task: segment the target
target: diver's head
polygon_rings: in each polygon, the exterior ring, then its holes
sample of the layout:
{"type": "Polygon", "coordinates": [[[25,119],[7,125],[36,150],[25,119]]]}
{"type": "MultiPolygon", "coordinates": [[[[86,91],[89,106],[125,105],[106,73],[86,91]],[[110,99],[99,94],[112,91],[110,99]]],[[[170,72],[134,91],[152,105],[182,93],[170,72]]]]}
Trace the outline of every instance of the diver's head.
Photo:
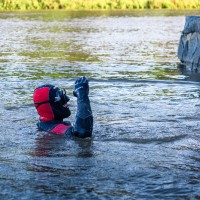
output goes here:
{"type": "Polygon", "coordinates": [[[68,102],[69,101],[69,97],[66,94],[65,90],[60,90],[59,88],[52,85],[46,84],[48,85],[43,85],[35,89],[33,96],[33,101],[38,113],[40,116],[40,120],[43,121],[57,120],[61,120],[70,116],[71,113],[68,107],[67,101],[68,102]]]}

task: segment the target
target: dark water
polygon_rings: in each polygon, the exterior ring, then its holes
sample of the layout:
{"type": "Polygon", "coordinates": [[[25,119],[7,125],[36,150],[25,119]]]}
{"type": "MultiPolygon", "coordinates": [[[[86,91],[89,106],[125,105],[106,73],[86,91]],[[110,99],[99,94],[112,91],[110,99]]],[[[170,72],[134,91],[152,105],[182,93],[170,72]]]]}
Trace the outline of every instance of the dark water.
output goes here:
{"type": "Polygon", "coordinates": [[[200,199],[200,84],[198,75],[184,75],[178,67],[177,50],[180,35],[184,25],[185,15],[197,15],[199,11],[141,11],[137,12],[64,12],[0,13],[0,74],[1,78],[0,87],[0,117],[1,123],[0,146],[1,150],[0,159],[0,199],[131,199],[200,199]],[[72,122],[76,111],[76,100],[72,95],[74,80],[83,74],[90,79],[90,98],[95,120],[93,139],[79,139],[71,140],[37,131],[36,124],[38,117],[32,103],[32,94],[35,87],[45,83],[51,83],[66,89],[71,98],[72,122]]]}

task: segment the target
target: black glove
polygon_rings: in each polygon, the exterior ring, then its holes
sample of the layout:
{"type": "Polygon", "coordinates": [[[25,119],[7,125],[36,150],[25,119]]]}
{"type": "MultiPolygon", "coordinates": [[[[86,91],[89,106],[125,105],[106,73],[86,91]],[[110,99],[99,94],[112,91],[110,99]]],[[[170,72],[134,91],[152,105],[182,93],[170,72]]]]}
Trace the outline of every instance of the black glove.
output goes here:
{"type": "Polygon", "coordinates": [[[89,92],[89,88],[88,79],[84,76],[79,78],[75,81],[74,89],[73,94],[73,95],[78,98],[83,98],[88,96],[89,92]]]}
{"type": "Polygon", "coordinates": [[[74,89],[73,93],[76,98],[77,96],[77,111],[73,128],[73,131],[74,135],[81,138],[90,137],[92,136],[93,126],[93,117],[91,108],[90,103],[89,96],[88,98],[89,90],[89,85],[88,80],[85,76],[78,78],[75,82],[74,89]]]}

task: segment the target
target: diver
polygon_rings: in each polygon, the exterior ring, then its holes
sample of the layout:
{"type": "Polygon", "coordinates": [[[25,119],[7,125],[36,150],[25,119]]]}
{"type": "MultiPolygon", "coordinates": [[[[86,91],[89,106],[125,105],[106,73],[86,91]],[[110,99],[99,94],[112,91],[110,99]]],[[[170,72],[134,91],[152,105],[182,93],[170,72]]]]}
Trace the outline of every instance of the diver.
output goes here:
{"type": "Polygon", "coordinates": [[[89,97],[88,98],[89,92],[89,83],[87,77],[80,77],[75,81],[73,94],[77,99],[77,111],[73,127],[69,121],[63,121],[63,119],[69,117],[71,114],[68,103],[70,99],[66,94],[66,92],[63,88],[62,90],[57,87],[53,85],[47,84],[36,88],[33,95],[34,106],[35,106],[40,118],[39,122],[37,124],[39,130],[45,131],[59,135],[74,136],[81,138],[91,137],[93,129],[93,117],[89,97]]]}

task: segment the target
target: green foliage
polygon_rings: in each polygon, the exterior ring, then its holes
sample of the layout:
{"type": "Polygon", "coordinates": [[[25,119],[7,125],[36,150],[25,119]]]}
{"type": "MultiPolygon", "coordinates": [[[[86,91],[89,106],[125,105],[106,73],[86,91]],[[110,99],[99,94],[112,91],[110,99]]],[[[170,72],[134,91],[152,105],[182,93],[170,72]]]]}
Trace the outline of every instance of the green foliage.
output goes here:
{"type": "Polygon", "coordinates": [[[200,8],[200,0],[145,0],[0,0],[0,10],[56,10],[60,9],[75,10],[114,10],[118,9],[122,10],[141,9],[196,9],[200,8]]]}

